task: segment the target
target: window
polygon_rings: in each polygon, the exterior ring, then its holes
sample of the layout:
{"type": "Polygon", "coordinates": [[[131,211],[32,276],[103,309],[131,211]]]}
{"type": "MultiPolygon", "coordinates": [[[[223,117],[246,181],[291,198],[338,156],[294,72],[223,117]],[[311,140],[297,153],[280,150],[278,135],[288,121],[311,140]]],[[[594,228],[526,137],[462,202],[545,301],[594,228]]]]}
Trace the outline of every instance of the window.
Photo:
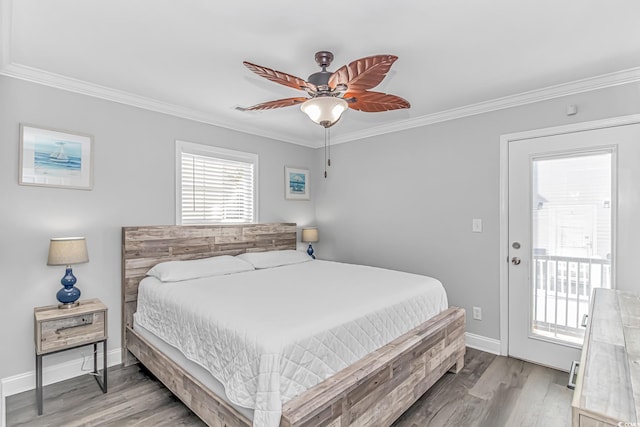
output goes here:
{"type": "Polygon", "coordinates": [[[194,224],[231,223],[257,223],[257,184],[258,156],[254,154],[180,141],[176,141],[176,223],[185,225],[194,224]]]}

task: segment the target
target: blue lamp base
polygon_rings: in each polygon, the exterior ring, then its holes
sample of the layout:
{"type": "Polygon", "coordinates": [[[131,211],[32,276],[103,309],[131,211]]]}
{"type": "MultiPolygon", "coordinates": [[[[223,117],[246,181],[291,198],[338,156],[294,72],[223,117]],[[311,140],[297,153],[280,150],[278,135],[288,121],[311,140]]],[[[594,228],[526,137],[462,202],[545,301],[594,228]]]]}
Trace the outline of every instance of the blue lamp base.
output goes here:
{"type": "Polygon", "coordinates": [[[314,254],[314,250],[311,244],[311,242],[308,247],[307,252],[310,257],[314,259],[316,259],[315,255],[314,254]]]}
{"type": "Polygon", "coordinates": [[[76,277],[73,274],[71,266],[67,266],[65,276],[61,280],[61,284],[64,287],[57,292],[56,296],[59,302],[58,308],[70,308],[77,307],[79,304],[78,300],[81,294],[80,290],[74,286],[77,281],[76,277]]]}

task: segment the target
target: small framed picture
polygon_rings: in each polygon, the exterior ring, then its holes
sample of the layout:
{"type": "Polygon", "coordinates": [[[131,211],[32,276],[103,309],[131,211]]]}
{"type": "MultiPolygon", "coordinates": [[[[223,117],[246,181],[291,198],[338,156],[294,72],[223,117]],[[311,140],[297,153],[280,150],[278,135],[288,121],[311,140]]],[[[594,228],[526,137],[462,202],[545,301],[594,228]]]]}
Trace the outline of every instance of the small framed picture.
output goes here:
{"type": "Polygon", "coordinates": [[[309,170],[305,169],[285,166],[285,198],[291,200],[310,200],[309,189],[309,170]]]}
{"type": "Polygon", "coordinates": [[[19,184],[24,185],[53,187],[91,190],[93,185],[93,136],[86,134],[40,127],[21,123],[20,127],[19,174],[19,184]]]}

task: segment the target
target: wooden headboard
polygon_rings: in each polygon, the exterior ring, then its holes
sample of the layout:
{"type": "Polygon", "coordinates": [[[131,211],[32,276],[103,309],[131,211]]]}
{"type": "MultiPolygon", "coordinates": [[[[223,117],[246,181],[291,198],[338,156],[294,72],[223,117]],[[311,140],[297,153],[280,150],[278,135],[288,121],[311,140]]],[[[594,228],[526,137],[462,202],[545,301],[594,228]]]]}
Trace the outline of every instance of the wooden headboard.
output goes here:
{"type": "Polygon", "coordinates": [[[149,269],[159,263],[172,260],[188,260],[223,255],[236,255],[247,252],[255,252],[273,250],[296,249],[296,223],[274,223],[268,224],[173,226],[122,227],[122,339],[123,363],[131,357],[127,354],[126,329],[133,326],[133,314],[137,309],[138,285],[149,269]]]}

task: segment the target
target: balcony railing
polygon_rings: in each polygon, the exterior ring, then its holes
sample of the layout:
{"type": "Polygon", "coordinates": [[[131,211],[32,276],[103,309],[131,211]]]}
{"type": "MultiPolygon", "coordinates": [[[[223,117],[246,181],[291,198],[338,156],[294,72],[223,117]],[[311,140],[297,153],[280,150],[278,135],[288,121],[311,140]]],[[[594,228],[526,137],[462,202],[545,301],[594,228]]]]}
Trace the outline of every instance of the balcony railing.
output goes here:
{"type": "Polygon", "coordinates": [[[584,258],[542,255],[534,255],[533,278],[534,282],[533,309],[533,330],[535,334],[581,344],[584,336],[585,329],[582,325],[582,317],[588,313],[593,288],[611,288],[611,267],[610,260],[604,259],[584,258]]]}

